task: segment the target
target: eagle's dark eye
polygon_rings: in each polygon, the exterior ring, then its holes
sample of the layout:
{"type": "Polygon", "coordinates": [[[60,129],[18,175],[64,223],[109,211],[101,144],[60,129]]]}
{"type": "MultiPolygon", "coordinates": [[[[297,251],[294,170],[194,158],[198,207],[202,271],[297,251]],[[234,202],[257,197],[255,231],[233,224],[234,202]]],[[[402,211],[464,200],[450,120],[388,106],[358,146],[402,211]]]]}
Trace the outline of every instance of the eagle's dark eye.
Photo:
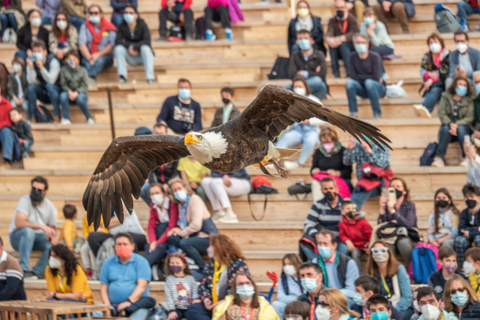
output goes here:
{"type": "Polygon", "coordinates": [[[203,136],[199,135],[197,135],[197,138],[200,142],[203,138],[203,136]]]}

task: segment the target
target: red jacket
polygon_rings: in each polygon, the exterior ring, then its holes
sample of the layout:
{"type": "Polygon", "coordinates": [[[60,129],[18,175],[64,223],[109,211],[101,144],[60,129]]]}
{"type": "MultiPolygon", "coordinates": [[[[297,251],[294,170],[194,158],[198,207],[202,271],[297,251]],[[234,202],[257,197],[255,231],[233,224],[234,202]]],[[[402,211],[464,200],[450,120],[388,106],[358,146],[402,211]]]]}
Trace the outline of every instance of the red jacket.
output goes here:
{"type": "Polygon", "coordinates": [[[156,226],[160,221],[157,211],[154,207],[154,203],[151,203],[150,208],[150,215],[148,223],[147,230],[148,236],[150,241],[155,241],[159,244],[167,242],[168,239],[167,234],[170,230],[177,226],[178,220],[178,205],[170,200],[169,210],[169,216],[170,218],[168,228],[157,240],[156,235],[156,226]]]}
{"type": "Polygon", "coordinates": [[[11,123],[9,112],[12,108],[10,101],[4,97],[2,95],[0,103],[0,129],[4,128],[5,127],[11,127],[12,125],[12,121],[11,123]]]}
{"type": "Polygon", "coordinates": [[[473,8],[478,8],[479,6],[478,0],[469,0],[467,3],[473,8]]]}
{"type": "MultiPolygon", "coordinates": [[[[183,2],[182,11],[191,7],[192,0],[175,0],[175,2],[183,2]]],[[[162,0],[161,3],[161,7],[164,9],[168,9],[167,4],[167,0],[162,0]]]]}
{"type": "Polygon", "coordinates": [[[363,250],[365,249],[365,244],[367,244],[370,240],[372,232],[372,228],[370,224],[367,220],[363,218],[357,220],[357,216],[353,221],[349,221],[345,216],[342,216],[342,222],[338,223],[339,231],[339,240],[344,243],[347,239],[353,242],[353,243],[358,249],[363,250]]]}

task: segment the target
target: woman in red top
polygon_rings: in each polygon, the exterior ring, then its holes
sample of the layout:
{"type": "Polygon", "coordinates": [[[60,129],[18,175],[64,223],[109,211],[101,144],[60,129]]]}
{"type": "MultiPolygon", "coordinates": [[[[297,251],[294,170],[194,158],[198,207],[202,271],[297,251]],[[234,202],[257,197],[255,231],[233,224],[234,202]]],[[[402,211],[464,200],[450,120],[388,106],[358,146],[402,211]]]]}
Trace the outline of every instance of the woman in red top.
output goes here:
{"type": "Polygon", "coordinates": [[[12,108],[10,101],[4,97],[0,88],[0,147],[2,150],[2,156],[4,161],[4,165],[0,165],[0,170],[11,169],[11,164],[14,160],[13,156],[14,146],[14,134],[11,128],[12,124],[9,113],[12,108]]]}

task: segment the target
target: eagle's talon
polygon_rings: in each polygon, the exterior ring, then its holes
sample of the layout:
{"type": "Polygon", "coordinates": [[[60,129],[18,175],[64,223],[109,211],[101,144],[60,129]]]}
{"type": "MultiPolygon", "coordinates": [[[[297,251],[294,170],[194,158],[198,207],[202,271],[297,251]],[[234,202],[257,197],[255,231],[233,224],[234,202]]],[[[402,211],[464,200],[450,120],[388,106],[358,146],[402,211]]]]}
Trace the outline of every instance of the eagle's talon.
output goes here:
{"type": "Polygon", "coordinates": [[[258,163],[263,166],[268,166],[266,165],[270,164],[269,160],[267,156],[266,156],[262,159],[264,160],[262,160],[258,163]]]}

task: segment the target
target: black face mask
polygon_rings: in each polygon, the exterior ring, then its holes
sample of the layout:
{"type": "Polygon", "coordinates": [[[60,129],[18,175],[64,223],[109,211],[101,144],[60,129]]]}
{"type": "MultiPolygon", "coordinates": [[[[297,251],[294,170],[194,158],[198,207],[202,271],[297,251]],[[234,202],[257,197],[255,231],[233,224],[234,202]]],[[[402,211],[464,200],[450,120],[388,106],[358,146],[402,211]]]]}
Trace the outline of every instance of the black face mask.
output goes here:
{"type": "Polygon", "coordinates": [[[477,205],[477,201],[475,200],[469,199],[465,201],[468,208],[471,209],[475,208],[477,205]]]}
{"type": "Polygon", "coordinates": [[[439,201],[435,201],[437,202],[435,203],[438,207],[443,208],[447,207],[449,204],[450,203],[446,200],[437,200],[439,201]]]}
{"type": "Polygon", "coordinates": [[[349,211],[348,213],[347,211],[345,215],[350,219],[353,220],[356,215],[356,212],[354,211],[349,211]]]}
{"type": "Polygon", "coordinates": [[[403,191],[401,191],[397,189],[395,189],[396,197],[398,199],[402,197],[403,195],[403,191]]]}
{"type": "Polygon", "coordinates": [[[228,105],[230,103],[230,99],[224,98],[222,98],[223,103],[226,105],[228,105]]]}
{"type": "Polygon", "coordinates": [[[43,201],[43,196],[42,191],[32,188],[30,196],[31,200],[33,206],[37,206],[39,204],[43,201]]]}
{"type": "Polygon", "coordinates": [[[339,10],[335,12],[337,13],[336,14],[338,18],[342,19],[344,16],[345,15],[344,11],[340,10],[339,10]]]}
{"type": "Polygon", "coordinates": [[[335,199],[334,194],[333,192],[327,192],[323,194],[325,195],[324,196],[326,200],[331,202],[332,201],[335,199]]]}

